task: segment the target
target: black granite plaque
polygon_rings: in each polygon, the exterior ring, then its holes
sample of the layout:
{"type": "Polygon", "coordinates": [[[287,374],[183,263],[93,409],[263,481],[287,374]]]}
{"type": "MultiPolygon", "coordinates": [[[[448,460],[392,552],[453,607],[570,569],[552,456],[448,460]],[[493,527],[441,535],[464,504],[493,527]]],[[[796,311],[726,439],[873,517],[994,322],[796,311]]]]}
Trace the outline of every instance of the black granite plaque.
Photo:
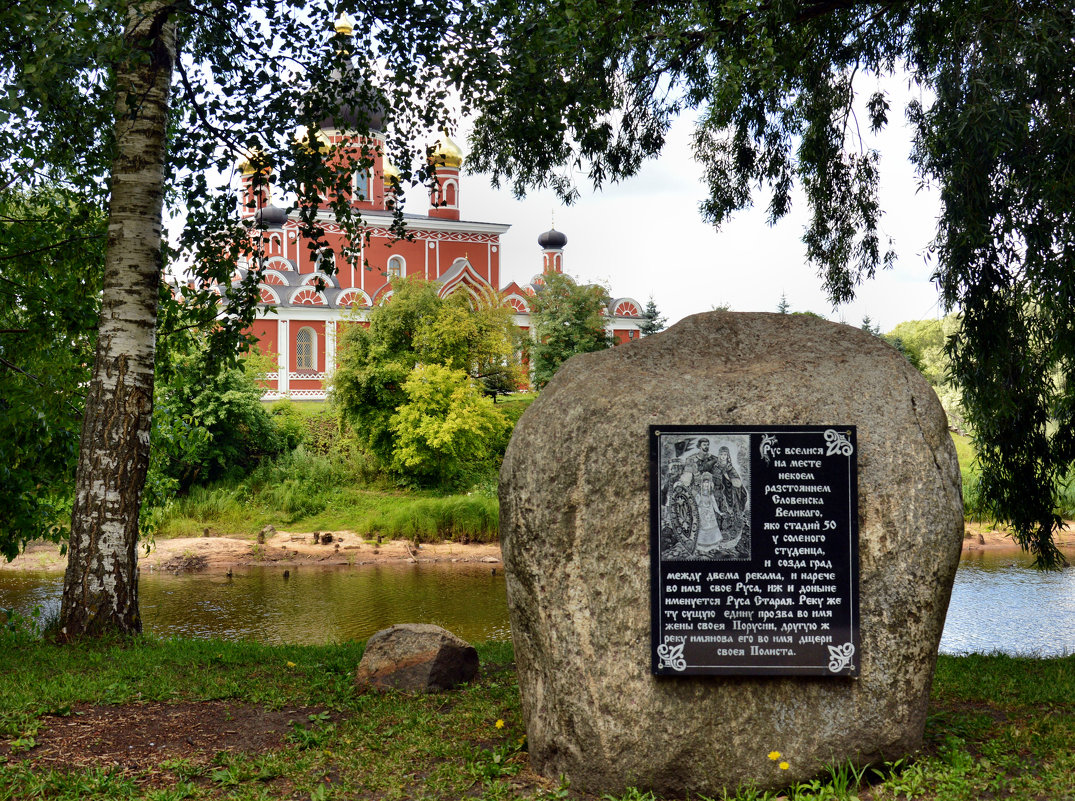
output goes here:
{"type": "Polygon", "coordinates": [[[650,426],[652,670],[656,675],[784,675],[857,677],[859,670],[856,431],[854,426],[674,426],[650,426]]]}

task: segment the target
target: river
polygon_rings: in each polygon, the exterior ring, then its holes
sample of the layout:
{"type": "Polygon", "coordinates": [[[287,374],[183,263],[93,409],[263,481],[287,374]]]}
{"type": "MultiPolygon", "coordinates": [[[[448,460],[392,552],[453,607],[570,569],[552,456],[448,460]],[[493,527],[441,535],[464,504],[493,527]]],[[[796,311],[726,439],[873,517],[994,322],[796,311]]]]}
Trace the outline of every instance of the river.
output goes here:
{"type": "MultiPolygon", "coordinates": [[[[141,607],[145,630],[158,636],[203,637],[255,640],[266,643],[317,644],[364,638],[396,622],[429,622],[444,626],[471,642],[510,639],[503,571],[484,565],[436,564],[389,564],[330,568],[292,567],[286,580],[280,567],[250,568],[229,577],[217,574],[143,574],[140,581],[141,607]]],[[[1054,573],[1037,573],[1023,555],[980,550],[962,556],[940,648],[942,653],[991,652],[1047,656],[1075,654],[1075,567],[1054,573]]],[[[14,608],[27,615],[37,606],[45,617],[58,611],[62,573],[0,572],[0,608],[14,608]]]]}

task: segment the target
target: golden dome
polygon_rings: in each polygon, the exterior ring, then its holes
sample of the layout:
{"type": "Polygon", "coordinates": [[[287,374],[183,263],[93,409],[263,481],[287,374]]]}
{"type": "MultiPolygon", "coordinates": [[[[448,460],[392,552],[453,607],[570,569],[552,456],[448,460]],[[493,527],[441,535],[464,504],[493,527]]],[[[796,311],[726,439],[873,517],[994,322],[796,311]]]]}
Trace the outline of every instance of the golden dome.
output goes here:
{"type": "Polygon", "coordinates": [[[264,162],[264,155],[260,148],[255,148],[241,152],[237,164],[238,168],[243,176],[250,176],[254,174],[258,171],[254,166],[252,162],[256,159],[262,161],[261,170],[263,174],[268,174],[271,169],[264,162]]]}
{"type": "Polygon", "coordinates": [[[335,31],[346,36],[352,35],[354,27],[354,21],[347,13],[342,13],[338,19],[334,22],[335,31]]]}
{"type": "Polygon", "coordinates": [[[386,187],[398,188],[401,183],[401,173],[386,157],[383,162],[383,176],[386,187]]]}
{"type": "Polygon", "coordinates": [[[440,138],[438,140],[436,148],[431,156],[431,162],[438,167],[459,168],[463,160],[463,151],[448,137],[447,133],[442,131],[440,138]]]}
{"type": "Polygon", "coordinates": [[[328,138],[323,131],[318,130],[311,134],[306,126],[299,126],[296,130],[294,138],[295,143],[309,152],[317,151],[323,154],[328,153],[331,148],[331,144],[328,138]],[[317,143],[315,148],[314,143],[317,143]]]}

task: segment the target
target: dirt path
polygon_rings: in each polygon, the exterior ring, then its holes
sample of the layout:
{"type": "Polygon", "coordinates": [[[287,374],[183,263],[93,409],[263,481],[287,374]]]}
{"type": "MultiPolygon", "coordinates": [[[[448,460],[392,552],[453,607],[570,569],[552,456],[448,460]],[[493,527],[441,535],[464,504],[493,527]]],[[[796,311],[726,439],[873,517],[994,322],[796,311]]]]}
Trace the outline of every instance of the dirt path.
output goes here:
{"type": "MultiPolygon", "coordinates": [[[[331,542],[314,542],[313,534],[273,531],[261,545],[252,539],[217,536],[160,540],[153,543],[148,556],[142,547],[139,554],[141,570],[177,572],[226,572],[230,569],[269,564],[285,566],[306,564],[335,565],[429,562],[500,563],[501,556],[499,544],[424,543],[416,549],[409,541],[395,540],[376,545],[367,543],[352,531],[329,532],[331,542]]],[[[66,568],[66,557],[60,555],[59,546],[51,543],[34,543],[12,563],[0,563],[0,570],[61,571],[66,568]]]]}

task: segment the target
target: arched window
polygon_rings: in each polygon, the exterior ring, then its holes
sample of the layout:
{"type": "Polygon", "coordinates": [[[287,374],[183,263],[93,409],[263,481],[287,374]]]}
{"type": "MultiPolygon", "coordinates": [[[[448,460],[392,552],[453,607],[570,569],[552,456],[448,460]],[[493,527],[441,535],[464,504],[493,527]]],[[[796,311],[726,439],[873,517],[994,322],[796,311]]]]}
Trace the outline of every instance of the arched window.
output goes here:
{"type": "Polygon", "coordinates": [[[394,255],[388,259],[387,275],[390,280],[404,277],[406,273],[405,261],[402,256],[394,255]]]}
{"type": "Polygon", "coordinates": [[[457,188],[455,182],[446,182],[444,189],[444,196],[445,202],[448,207],[455,207],[457,204],[457,196],[456,198],[457,188]]]}
{"type": "Polygon", "coordinates": [[[308,327],[303,327],[298,332],[296,339],[296,362],[295,366],[296,370],[316,370],[315,354],[316,334],[312,328],[308,327]]]}
{"type": "Polygon", "coordinates": [[[318,251],[314,260],[314,270],[331,275],[335,272],[336,259],[334,251],[330,247],[325,247],[318,251]]]}
{"type": "Polygon", "coordinates": [[[363,169],[359,169],[353,174],[354,188],[354,197],[356,202],[368,201],[371,200],[369,171],[363,169]]]}

